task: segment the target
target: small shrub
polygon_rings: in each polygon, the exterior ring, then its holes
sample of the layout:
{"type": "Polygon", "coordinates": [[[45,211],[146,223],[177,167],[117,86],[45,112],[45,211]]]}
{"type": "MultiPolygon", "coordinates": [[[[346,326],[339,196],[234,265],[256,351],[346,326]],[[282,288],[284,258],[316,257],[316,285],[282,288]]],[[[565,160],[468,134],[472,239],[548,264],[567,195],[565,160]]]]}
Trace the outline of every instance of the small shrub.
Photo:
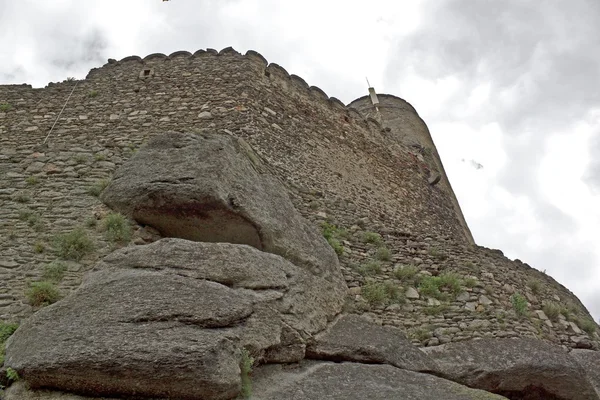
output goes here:
{"type": "Polygon", "coordinates": [[[72,158],[78,164],[82,164],[87,162],[88,160],[88,156],[85,154],[78,154],[72,158]]]}
{"type": "Polygon", "coordinates": [[[15,382],[19,380],[20,379],[18,373],[13,369],[9,367],[8,367],[6,371],[6,377],[7,377],[9,381],[15,382]]]}
{"type": "Polygon", "coordinates": [[[492,286],[490,285],[486,285],[484,288],[485,291],[487,295],[492,295],[494,294],[494,290],[492,286]]]}
{"type": "Polygon", "coordinates": [[[23,193],[20,193],[14,198],[16,202],[21,203],[27,203],[31,201],[31,199],[28,195],[23,193]]]}
{"type": "Polygon", "coordinates": [[[382,245],[383,241],[381,235],[377,233],[373,232],[364,232],[362,236],[363,242],[368,243],[376,245],[382,245]]]}
{"type": "Polygon", "coordinates": [[[106,155],[102,153],[96,153],[94,157],[95,161],[103,161],[107,159],[106,155]]]}
{"type": "Polygon", "coordinates": [[[541,285],[539,281],[535,279],[530,279],[527,283],[533,294],[537,295],[540,291],[541,285]]]}
{"type": "Polygon", "coordinates": [[[88,193],[96,197],[100,196],[100,195],[106,188],[109,184],[109,180],[105,179],[101,179],[92,185],[88,188],[88,193]]]}
{"type": "Polygon", "coordinates": [[[413,265],[405,265],[403,266],[399,266],[394,269],[394,276],[401,281],[406,282],[413,281],[415,277],[419,270],[418,268],[413,265]]]}
{"type": "Polygon", "coordinates": [[[243,348],[241,351],[241,356],[240,365],[242,386],[240,395],[241,394],[242,398],[247,399],[251,398],[252,394],[252,384],[251,377],[252,367],[254,363],[254,358],[252,357],[247,349],[243,348]]]}
{"type": "Polygon", "coordinates": [[[103,226],[105,231],[105,235],[107,239],[113,242],[128,242],[131,237],[131,227],[129,222],[126,217],[118,213],[110,213],[103,219],[103,226]]]}
{"type": "Polygon", "coordinates": [[[441,260],[445,260],[449,257],[440,250],[436,248],[430,248],[429,251],[429,255],[436,259],[441,260]]]}
{"type": "Polygon", "coordinates": [[[94,248],[93,243],[82,228],[78,228],[70,232],[57,236],[54,241],[55,246],[58,256],[64,259],[79,261],[94,248]]]}
{"type": "Polygon", "coordinates": [[[24,221],[28,221],[28,220],[33,213],[33,211],[29,210],[22,210],[20,211],[18,216],[19,220],[24,221]]]}
{"type": "Polygon", "coordinates": [[[442,305],[430,306],[423,309],[423,312],[428,315],[438,315],[448,310],[448,305],[444,304],[440,304],[442,305]]]}
{"type": "Polygon", "coordinates": [[[74,77],[67,77],[66,80],[67,82],[71,82],[76,80],[76,78],[74,77]]]}
{"type": "Polygon", "coordinates": [[[390,250],[386,247],[382,246],[377,249],[376,253],[376,257],[378,260],[385,261],[390,261],[391,259],[391,254],[390,250]]]}
{"type": "Polygon", "coordinates": [[[344,247],[343,246],[339,240],[335,238],[329,238],[327,240],[330,246],[331,246],[338,256],[339,256],[343,255],[344,251],[344,247]]]}
{"type": "Polygon", "coordinates": [[[12,323],[0,322],[0,367],[4,363],[5,349],[5,342],[14,332],[18,328],[18,324],[12,323]]]}
{"type": "Polygon", "coordinates": [[[59,283],[63,278],[68,267],[62,262],[55,260],[44,267],[43,275],[42,276],[43,280],[53,283],[59,283]]]}
{"type": "Polygon", "coordinates": [[[477,284],[478,283],[477,279],[472,278],[469,278],[465,279],[465,286],[467,286],[469,288],[474,288],[477,284]]]}
{"type": "Polygon", "coordinates": [[[387,294],[387,295],[389,302],[401,303],[405,303],[405,299],[404,294],[399,286],[390,281],[386,281],[384,284],[384,288],[387,294]]]}
{"type": "Polygon", "coordinates": [[[505,312],[501,311],[496,314],[496,318],[500,324],[504,324],[506,319],[506,316],[505,312]]]}
{"type": "Polygon", "coordinates": [[[380,305],[385,304],[388,300],[388,296],[386,288],[384,284],[371,282],[362,287],[362,295],[369,304],[374,305],[380,305]]]}
{"type": "Polygon", "coordinates": [[[337,230],[336,226],[327,222],[323,222],[321,225],[322,231],[323,236],[327,239],[334,238],[337,230]]]}
{"type": "Polygon", "coordinates": [[[460,278],[457,274],[451,273],[446,273],[448,274],[443,274],[439,276],[440,280],[440,288],[446,288],[455,295],[459,294],[462,290],[461,286],[462,282],[460,278]]]}
{"type": "Polygon", "coordinates": [[[12,107],[11,104],[7,103],[1,103],[0,106],[0,112],[6,112],[13,108],[12,107]]]}
{"type": "Polygon", "coordinates": [[[40,241],[36,241],[33,246],[33,248],[34,252],[39,253],[43,253],[45,250],[45,245],[44,243],[40,241]]]}
{"type": "Polygon", "coordinates": [[[39,180],[37,176],[30,176],[25,179],[26,183],[31,186],[35,185],[39,183],[39,180]]]}
{"type": "Polygon", "coordinates": [[[469,269],[467,270],[472,270],[476,269],[476,267],[474,263],[470,261],[468,261],[464,263],[464,268],[469,269]]]}
{"type": "Polygon", "coordinates": [[[98,93],[98,91],[96,90],[91,90],[90,92],[89,90],[88,97],[93,98],[97,97],[98,93]]]}
{"type": "Polygon", "coordinates": [[[420,328],[418,328],[413,330],[409,332],[408,336],[412,339],[415,339],[419,341],[419,342],[423,342],[429,339],[433,336],[432,332],[428,329],[424,327],[420,328]]]}
{"type": "Polygon", "coordinates": [[[520,294],[516,293],[511,296],[511,302],[515,311],[517,315],[517,316],[521,317],[527,315],[527,302],[525,298],[520,294]]]}
{"type": "Polygon", "coordinates": [[[59,290],[51,282],[41,281],[31,283],[30,287],[27,292],[27,296],[31,305],[36,307],[39,306],[44,306],[52,304],[59,300],[61,296],[59,290]]]}
{"type": "Polygon", "coordinates": [[[461,293],[461,281],[457,275],[453,273],[449,273],[438,276],[427,276],[422,278],[419,284],[419,290],[422,295],[435,298],[440,300],[444,300],[448,299],[448,294],[442,293],[441,289],[445,289],[454,295],[461,293]]]}
{"type": "Polygon", "coordinates": [[[439,277],[425,276],[420,281],[418,289],[421,295],[438,299],[440,299],[444,297],[440,290],[440,286],[439,277]]]}
{"type": "Polygon", "coordinates": [[[340,239],[347,238],[348,234],[346,230],[342,228],[339,228],[335,225],[331,224],[327,222],[323,222],[321,225],[323,235],[330,245],[339,257],[343,254],[345,249],[341,243],[340,239]]]}
{"type": "Polygon", "coordinates": [[[350,236],[346,229],[338,227],[335,225],[324,221],[321,225],[323,236],[327,239],[333,238],[342,239],[346,239],[350,236]]]}
{"type": "Polygon", "coordinates": [[[579,321],[579,327],[589,335],[593,335],[597,328],[596,324],[593,320],[585,318],[579,321]]]}
{"type": "Polygon", "coordinates": [[[16,323],[12,323],[0,322],[0,343],[4,343],[12,334],[18,328],[18,324],[16,323]]]}
{"type": "Polygon", "coordinates": [[[27,222],[27,224],[31,227],[32,227],[37,231],[42,230],[39,228],[43,227],[43,224],[42,224],[40,215],[30,210],[21,210],[19,213],[18,218],[22,221],[27,222]]]}
{"type": "Polygon", "coordinates": [[[364,264],[359,267],[359,273],[364,276],[369,276],[381,273],[382,272],[382,268],[379,262],[374,260],[368,262],[364,264]]]}
{"type": "Polygon", "coordinates": [[[549,302],[545,304],[544,304],[542,308],[542,310],[547,317],[552,321],[558,321],[558,318],[561,312],[561,306],[558,304],[553,302],[549,302]]]}
{"type": "Polygon", "coordinates": [[[97,219],[93,216],[89,216],[85,221],[85,225],[89,228],[95,228],[97,225],[97,219]]]}

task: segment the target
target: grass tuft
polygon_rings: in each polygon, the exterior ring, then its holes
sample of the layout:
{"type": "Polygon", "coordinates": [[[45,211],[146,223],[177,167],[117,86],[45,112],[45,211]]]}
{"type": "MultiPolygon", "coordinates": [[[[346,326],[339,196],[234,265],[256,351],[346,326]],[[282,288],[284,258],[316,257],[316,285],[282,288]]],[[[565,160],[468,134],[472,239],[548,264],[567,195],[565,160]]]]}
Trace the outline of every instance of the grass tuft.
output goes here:
{"type": "Polygon", "coordinates": [[[405,282],[409,282],[413,281],[419,271],[417,267],[413,265],[405,265],[403,266],[397,266],[394,270],[394,276],[401,281],[405,282]]]}
{"type": "Polygon", "coordinates": [[[379,246],[383,244],[383,241],[381,235],[377,233],[373,232],[364,232],[362,236],[363,241],[366,243],[374,244],[379,246]]]}
{"type": "Polygon", "coordinates": [[[39,183],[39,178],[36,176],[30,176],[25,179],[26,183],[31,186],[35,185],[39,183]]]}
{"type": "Polygon", "coordinates": [[[549,303],[544,304],[542,308],[542,310],[544,313],[550,320],[555,322],[558,321],[559,316],[561,312],[561,306],[558,304],[554,302],[547,302],[549,303]]]}
{"type": "Polygon", "coordinates": [[[398,286],[389,281],[384,283],[370,282],[362,287],[362,297],[371,305],[386,305],[395,302],[402,303],[404,299],[402,292],[398,286]]]}
{"type": "Polygon", "coordinates": [[[441,292],[443,289],[453,295],[457,295],[462,291],[461,284],[462,282],[458,275],[453,273],[449,273],[438,276],[426,276],[422,278],[419,284],[419,291],[422,295],[435,298],[441,300],[448,300],[448,293],[441,292]]]}
{"type": "Polygon", "coordinates": [[[376,254],[376,258],[381,261],[390,261],[392,256],[391,252],[387,247],[383,246],[382,246],[377,249],[376,254]]]}
{"type": "Polygon", "coordinates": [[[539,281],[535,279],[530,279],[527,283],[527,284],[531,290],[534,295],[538,295],[540,292],[541,286],[540,281],[539,281]]]}
{"type": "Polygon", "coordinates": [[[6,376],[9,381],[15,382],[19,380],[20,378],[17,372],[17,371],[12,368],[8,367],[6,370],[6,376]]]}
{"type": "Polygon", "coordinates": [[[522,317],[527,315],[527,301],[520,293],[516,293],[511,296],[511,302],[515,311],[517,315],[517,316],[522,317]]]}
{"type": "Polygon", "coordinates": [[[103,226],[105,233],[105,237],[110,241],[115,242],[124,243],[128,242],[131,238],[132,231],[131,226],[127,218],[121,214],[117,213],[110,213],[106,215],[103,221],[103,226]]]}
{"type": "Polygon", "coordinates": [[[597,328],[596,324],[593,320],[586,318],[582,319],[580,319],[579,324],[578,324],[580,328],[588,334],[593,335],[597,328]]]}
{"type": "Polygon", "coordinates": [[[67,268],[66,264],[60,261],[55,260],[44,267],[44,270],[42,275],[42,279],[49,282],[54,283],[59,283],[63,279],[66,272],[67,268]]]}
{"type": "Polygon", "coordinates": [[[44,281],[38,282],[32,282],[26,294],[29,301],[31,305],[35,307],[40,306],[44,306],[52,304],[59,300],[61,297],[59,290],[55,287],[53,283],[44,281]]]}
{"type": "Polygon", "coordinates": [[[380,263],[377,261],[372,260],[364,264],[359,267],[359,273],[364,276],[370,276],[378,274],[382,272],[382,268],[380,263]]]}
{"type": "Polygon", "coordinates": [[[340,228],[335,225],[331,224],[327,222],[323,222],[321,225],[323,235],[338,256],[341,256],[345,250],[341,242],[342,239],[346,239],[349,235],[347,231],[343,228],[340,228]]]}
{"type": "Polygon", "coordinates": [[[18,327],[18,324],[14,323],[0,322],[0,367],[4,363],[5,349],[5,343],[8,338],[15,332],[18,327]]]}
{"type": "Polygon", "coordinates": [[[254,363],[254,358],[250,354],[248,350],[242,347],[241,352],[241,358],[240,362],[241,378],[242,386],[240,395],[245,399],[251,398],[252,394],[252,384],[251,377],[252,367],[254,363]]]}
{"type": "Polygon", "coordinates": [[[64,259],[79,261],[87,254],[93,251],[94,247],[93,243],[82,228],[77,228],[71,232],[59,235],[54,240],[54,245],[58,256],[64,259]]]}
{"type": "Polygon", "coordinates": [[[88,189],[88,193],[93,196],[98,197],[106,188],[109,184],[111,182],[107,179],[102,179],[91,185],[88,189]]]}

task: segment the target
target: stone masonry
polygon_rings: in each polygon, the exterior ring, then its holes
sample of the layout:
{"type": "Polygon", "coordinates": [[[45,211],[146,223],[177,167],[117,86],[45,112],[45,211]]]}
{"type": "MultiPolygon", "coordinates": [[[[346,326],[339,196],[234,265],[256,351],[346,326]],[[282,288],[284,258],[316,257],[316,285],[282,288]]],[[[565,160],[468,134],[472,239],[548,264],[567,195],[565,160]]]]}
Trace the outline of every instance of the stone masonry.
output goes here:
{"type": "MultiPolygon", "coordinates": [[[[547,275],[517,260],[511,261],[500,252],[474,245],[433,144],[417,148],[409,141],[398,140],[398,122],[375,115],[368,104],[357,102],[361,111],[343,104],[252,51],[242,55],[229,47],[219,52],[212,50],[128,57],[92,70],[84,80],[66,80],[37,90],[28,85],[0,85],[0,204],[0,321],[20,322],[37,310],[27,302],[25,293],[31,282],[40,280],[45,265],[55,260],[54,237],[81,227],[94,241],[94,251],[79,261],[67,261],[68,271],[58,287],[64,296],[79,287],[83,274],[117,246],[104,237],[100,222],[109,210],[89,189],[110,178],[148,139],[168,131],[199,133],[217,132],[245,140],[263,166],[285,186],[296,209],[316,226],[330,230],[348,288],[347,312],[363,314],[374,322],[404,329],[415,345],[430,346],[479,338],[533,337],[566,347],[597,349],[599,337],[589,313],[574,294],[547,275]],[[455,282],[442,287],[439,295],[428,292],[422,282],[438,277],[455,282]],[[385,299],[372,296],[378,289],[393,293],[385,299]],[[431,184],[432,172],[444,175],[440,184],[431,184]],[[558,316],[544,313],[552,306],[562,308],[558,316]],[[523,299],[525,309],[518,312],[518,299],[523,299]],[[57,119],[71,91],[72,96],[57,119]]],[[[131,246],[155,240],[156,232],[135,223],[131,246]]],[[[426,127],[413,109],[411,118],[426,127]]]]}

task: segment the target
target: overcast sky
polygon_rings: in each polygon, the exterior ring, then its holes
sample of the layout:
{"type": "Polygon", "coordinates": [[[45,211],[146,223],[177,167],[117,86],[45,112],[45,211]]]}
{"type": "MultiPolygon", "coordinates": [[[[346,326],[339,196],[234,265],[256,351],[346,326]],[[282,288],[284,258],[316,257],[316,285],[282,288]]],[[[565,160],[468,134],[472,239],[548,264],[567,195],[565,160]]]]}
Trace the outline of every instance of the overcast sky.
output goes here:
{"type": "Polygon", "coordinates": [[[299,2],[276,0],[84,0],[0,0],[0,83],[30,83],[37,87],[72,76],[82,79],[92,67],[102,66],[107,59],[161,52],[233,47],[242,53],[251,48],[345,103],[366,94],[366,76],[379,93],[396,94],[413,104],[428,125],[477,244],[502,250],[509,258],[517,258],[553,276],[579,296],[598,321],[600,314],[600,1],[596,0],[371,0],[306,0],[299,2]]]}

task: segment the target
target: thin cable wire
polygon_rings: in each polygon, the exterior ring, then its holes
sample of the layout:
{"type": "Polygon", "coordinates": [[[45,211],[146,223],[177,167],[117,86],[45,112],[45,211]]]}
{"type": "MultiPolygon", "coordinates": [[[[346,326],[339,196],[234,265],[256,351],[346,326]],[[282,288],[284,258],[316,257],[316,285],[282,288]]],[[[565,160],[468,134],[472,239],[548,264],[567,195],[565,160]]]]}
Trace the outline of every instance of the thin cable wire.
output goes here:
{"type": "Polygon", "coordinates": [[[50,130],[43,143],[44,145],[51,134],[54,128],[60,117],[66,106],[67,105],[70,98],[76,87],[77,87],[78,81],[76,81],[76,82],[60,112],[53,124],[50,130]]]}

